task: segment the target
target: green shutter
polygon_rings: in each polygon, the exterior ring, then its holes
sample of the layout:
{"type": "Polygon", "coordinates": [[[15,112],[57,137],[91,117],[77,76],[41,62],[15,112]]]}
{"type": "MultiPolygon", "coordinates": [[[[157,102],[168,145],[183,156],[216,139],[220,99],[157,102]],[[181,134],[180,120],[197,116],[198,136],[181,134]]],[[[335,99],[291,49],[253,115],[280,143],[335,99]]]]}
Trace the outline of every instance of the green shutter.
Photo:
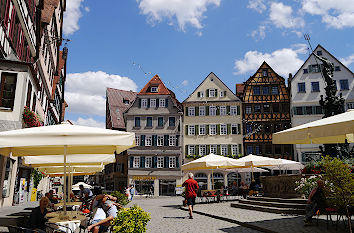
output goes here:
{"type": "Polygon", "coordinates": [[[188,153],[188,145],[185,145],[185,154],[187,157],[188,153]]]}
{"type": "Polygon", "coordinates": [[[237,109],[237,115],[240,115],[240,106],[238,104],[237,109]]]}
{"type": "Polygon", "coordinates": [[[214,89],[215,91],[215,97],[219,96],[218,95],[218,89],[214,89]]]}
{"type": "Polygon", "coordinates": [[[228,148],[228,155],[232,155],[231,146],[229,143],[228,148]]]}
{"type": "Polygon", "coordinates": [[[195,155],[199,155],[199,146],[197,144],[195,147],[195,155]]]}
{"type": "Polygon", "coordinates": [[[197,93],[198,99],[200,96],[200,92],[197,93]]]}
{"type": "Polygon", "coordinates": [[[159,108],[159,99],[156,99],[156,107],[159,108]]]}
{"type": "Polygon", "coordinates": [[[220,124],[217,124],[216,127],[216,134],[219,135],[220,135],[220,124]]]}
{"type": "Polygon", "coordinates": [[[216,106],[216,115],[220,115],[220,106],[216,106]]]}
{"type": "Polygon", "coordinates": [[[210,145],[206,145],[206,154],[209,154],[210,152],[210,145]]]}
{"type": "Polygon", "coordinates": [[[199,116],[199,107],[197,105],[195,108],[195,116],[199,116]]]}
{"type": "Polygon", "coordinates": [[[206,135],[209,135],[209,125],[206,125],[206,135]]]}
{"type": "Polygon", "coordinates": [[[206,97],[209,97],[209,89],[207,89],[206,92],[206,97]]]}
{"type": "Polygon", "coordinates": [[[195,125],[195,135],[199,135],[199,130],[198,132],[199,125],[195,125]]]}
{"type": "Polygon", "coordinates": [[[147,108],[150,108],[150,99],[147,99],[147,108]]]}
{"type": "Polygon", "coordinates": [[[179,162],[179,156],[176,156],[176,168],[179,168],[180,167],[179,162]]]}
{"type": "Polygon", "coordinates": [[[241,134],[241,124],[238,124],[237,129],[237,134],[241,134]]]}
{"type": "Polygon", "coordinates": [[[217,145],[217,155],[220,155],[220,145],[217,145]]]}
{"type": "Polygon", "coordinates": [[[141,108],[141,99],[139,97],[139,108],[141,108]]]}
{"type": "Polygon", "coordinates": [[[239,155],[240,154],[242,154],[242,144],[238,144],[239,155]]]}
{"type": "Polygon", "coordinates": [[[230,106],[225,107],[227,108],[227,115],[230,115],[230,106]]]}
{"type": "Polygon", "coordinates": [[[157,135],[153,135],[152,138],[153,142],[152,140],[152,146],[157,146],[157,135]]]}
{"type": "Polygon", "coordinates": [[[231,124],[227,124],[227,133],[228,135],[231,134],[231,124]]]}
{"type": "Polygon", "coordinates": [[[209,114],[209,106],[205,106],[205,115],[208,116],[209,114]]]}
{"type": "Polygon", "coordinates": [[[188,113],[189,115],[188,108],[187,106],[185,109],[185,115],[188,116],[189,116],[188,113]]]}
{"type": "Polygon", "coordinates": [[[224,91],[224,97],[226,97],[226,93],[228,92],[224,91]]]}
{"type": "Polygon", "coordinates": [[[146,157],[142,156],[140,158],[140,168],[145,168],[145,158],[146,157]]]}
{"type": "Polygon", "coordinates": [[[185,135],[188,135],[188,125],[185,125],[185,135]]]}
{"type": "Polygon", "coordinates": [[[130,156],[130,168],[133,168],[133,156],[130,156]]]}

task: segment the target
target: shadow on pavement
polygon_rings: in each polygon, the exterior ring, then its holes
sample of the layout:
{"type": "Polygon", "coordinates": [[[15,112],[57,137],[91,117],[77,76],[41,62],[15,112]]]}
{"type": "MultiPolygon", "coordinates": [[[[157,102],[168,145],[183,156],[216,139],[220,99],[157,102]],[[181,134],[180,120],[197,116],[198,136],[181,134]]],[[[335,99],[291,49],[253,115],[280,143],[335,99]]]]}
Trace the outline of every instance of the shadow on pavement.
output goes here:
{"type": "Polygon", "coordinates": [[[162,217],[165,219],[185,219],[189,217],[187,217],[162,217]]]}

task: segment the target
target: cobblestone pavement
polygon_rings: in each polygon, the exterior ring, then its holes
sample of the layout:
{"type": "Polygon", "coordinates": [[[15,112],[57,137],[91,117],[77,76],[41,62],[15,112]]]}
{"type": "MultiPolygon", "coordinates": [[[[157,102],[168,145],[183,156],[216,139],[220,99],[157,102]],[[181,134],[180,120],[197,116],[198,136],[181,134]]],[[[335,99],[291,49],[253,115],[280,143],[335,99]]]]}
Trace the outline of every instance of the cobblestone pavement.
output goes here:
{"type": "MultiPolygon", "coordinates": [[[[160,197],[158,198],[143,198],[132,200],[134,201],[128,205],[137,204],[150,213],[152,218],[147,227],[149,232],[226,232],[258,232],[258,231],[226,221],[194,213],[194,219],[188,219],[188,211],[178,209],[183,199],[180,197],[160,197]]],[[[246,223],[276,232],[283,233],[293,232],[310,233],[320,233],[349,232],[349,230],[344,228],[342,220],[336,229],[330,222],[327,230],[325,216],[321,216],[317,224],[317,220],[315,219],[312,226],[305,227],[303,223],[303,216],[293,215],[285,215],[261,212],[230,207],[231,202],[224,202],[222,203],[198,204],[193,209],[197,211],[208,214],[222,217],[246,223]]],[[[333,215],[333,219],[337,218],[333,215]]]]}
{"type": "MultiPolygon", "coordinates": [[[[224,232],[257,233],[257,231],[228,222],[197,214],[194,214],[194,219],[188,219],[188,212],[183,210],[179,209],[183,199],[180,197],[160,197],[156,198],[135,198],[128,206],[135,204],[138,205],[151,214],[151,219],[148,224],[147,229],[147,233],[196,233],[201,232],[205,233],[224,232]]],[[[199,206],[195,207],[199,209],[199,206]]]]}

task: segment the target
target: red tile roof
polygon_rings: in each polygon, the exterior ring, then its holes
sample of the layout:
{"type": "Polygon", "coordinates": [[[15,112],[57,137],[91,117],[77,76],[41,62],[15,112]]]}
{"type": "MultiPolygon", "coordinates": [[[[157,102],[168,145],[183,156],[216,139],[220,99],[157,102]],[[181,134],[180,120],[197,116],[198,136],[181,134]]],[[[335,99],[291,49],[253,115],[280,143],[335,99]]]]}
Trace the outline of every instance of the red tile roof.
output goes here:
{"type": "Polygon", "coordinates": [[[244,84],[236,84],[236,95],[243,95],[244,89],[244,84]]]}
{"type": "Polygon", "coordinates": [[[125,124],[123,114],[131,105],[134,101],[136,99],[137,93],[132,91],[128,91],[111,88],[107,88],[107,98],[109,110],[110,115],[112,123],[112,128],[116,128],[125,129],[125,124]],[[129,101],[129,104],[126,104],[122,101],[125,100],[129,101]]]}

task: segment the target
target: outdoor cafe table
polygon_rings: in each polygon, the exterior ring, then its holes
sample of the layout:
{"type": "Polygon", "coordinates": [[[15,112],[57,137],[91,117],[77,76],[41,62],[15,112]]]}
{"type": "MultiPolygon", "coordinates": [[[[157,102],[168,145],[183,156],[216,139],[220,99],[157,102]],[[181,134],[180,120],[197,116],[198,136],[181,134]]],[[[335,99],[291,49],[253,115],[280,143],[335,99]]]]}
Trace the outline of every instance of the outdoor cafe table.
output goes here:
{"type": "MultiPolygon", "coordinates": [[[[78,206],[79,206],[83,203],[81,202],[67,202],[66,205],[67,207],[78,206]]],[[[64,205],[63,202],[58,202],[60,203],[54,204],[54,209],[57,210],[58,208],[63,206],[64,205]]]]}
{"type": "Polygon", "coordinates": [[[54,223],[58,225],[60,230],[61,230],[68,233],[73,233],[78,229],[80,225],[85,225],[85,221],[87,221],[87,217],[79,212],[77,211],[67,211],[67,216],[68,214],[69,219],[65,220],[60,219],[59,215],[64,213],[60,212],[52,212],[47,214],[46,217],[48,218],[48,222],[50,223],[54,223]],[[70,229],[71,231],[67,230],[70,229]],[[64,227],[59,227],[62,226],[64,227]]]}

